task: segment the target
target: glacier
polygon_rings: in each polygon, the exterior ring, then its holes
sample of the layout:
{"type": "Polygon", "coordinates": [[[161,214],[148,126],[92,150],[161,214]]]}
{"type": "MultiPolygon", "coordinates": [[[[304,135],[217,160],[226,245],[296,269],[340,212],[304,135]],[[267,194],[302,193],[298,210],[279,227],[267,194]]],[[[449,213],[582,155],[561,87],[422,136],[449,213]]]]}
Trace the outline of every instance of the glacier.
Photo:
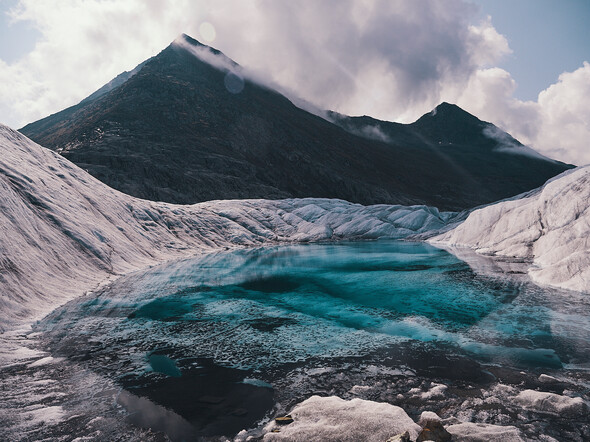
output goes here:
{"type": "MultiPolygon", "coordinates": [[[[137,199],[111,189],[58,154],[33,142],[20,133],[0,124],[0,332],[0,364],[5,371],[13,366],[16,393],[5,407],[0,407],[0,421],[10,424],[11,409],[24,410],[22,428],[29,428],[41,422],[60,422],[68,413],[58,405],[43,406],[46,394],[64,395],[62,381],[39,378],[39,373],[53,373],[64,369],[64,360],[30,346],[37,336],[26,327],[63,304],[129,273],[165,262],[221,250],[289,243],[332,241],[345,239],[426,238],[435,245],[449,249],[472,265],[472,253],[481,255],[483,266],[499,266],[502,270],[524,265],[531,279],[537,284],[590,293],[588,235],[590,228],[588,208],[590,165],[566,172],[526,195],[480,208],[468,213],[442,212],[433,207],[388,205],[363,206],[340,200],[309,198],[305,199],[213,201],[186,206],[137,199]],[[489,260],[486,255],[506,258],[499,261],[489,260]],[[38,401],[40,408],[30,407],[30,401],[38,401]]],[[[498,384],[483,397],[492,404],[505,399],[531,412],[558,413],[566,409],[577,415],[587,412],[587,403],[578,398],[538,391],[512,389],[498,384]]],[[[467,439],[521,440],[522,434],[514,427],[472,423],[471,408],[480,398],[465,400],[463,414],[446,422],[451,433],[467,439]]],[[[364,416],[380,409],[399,418],[392,425],[403,422],[406,429],[419,430],[405,412],[391,405],[353,399],[356,408],[346,422],[336,416],[334,421],[346,427],[333,430],[348,432],[350,422],[363,422],[364,416]]],[[[330,418],[331,410],[348,406],[339,397],[311,398],[295,406],[291,412],[312,415],[320,408],[330,418]]],[[[439,394],[434,382],[427,391],[419,390],[418,395],[439,394]]],[[[77,383],[81,378],[71,375],[72,391],[82,392],[77,383]]],[[[107,381],[91,374],[84,385],[107,381]]],[[[267,439],[280,438],[268,432],[267,439]]],[[[294,426],[290,431],[299,431],[302,427],[294,426]]],[[[75,373],[76,365],[67,369],[75,373]]]]}
{"type": "Polygon", "coordinates": [[[590,287],[590,164],[563,173],[547,182],[544,186],[521,197],[483,207],[470,213],[466,220],[450,231],[434,237],[428,240],[435,245],[441,245],[470,248],[483,255],[499,256],[529,263],[528,274],[536,284],[589,293],[590,287]]]}
{"type": "Polygon", "coordinates": [[[2,231],[0,238],[0,293],[0,332],[20,322],[39,319],[61,304],[123,274],[168,260],[215,250],[268,244],[353,239],[403,238],[412,235],[442,228],[458,215],[452,212],[439,212],[435,207],[384,205],[364,206],[340,200],[321,199],[255,200],[215,201],[186,206],[141,200],[113,190],[53,151],[40,146],[14,130],[0,124],[0,223],[2,231]]]}

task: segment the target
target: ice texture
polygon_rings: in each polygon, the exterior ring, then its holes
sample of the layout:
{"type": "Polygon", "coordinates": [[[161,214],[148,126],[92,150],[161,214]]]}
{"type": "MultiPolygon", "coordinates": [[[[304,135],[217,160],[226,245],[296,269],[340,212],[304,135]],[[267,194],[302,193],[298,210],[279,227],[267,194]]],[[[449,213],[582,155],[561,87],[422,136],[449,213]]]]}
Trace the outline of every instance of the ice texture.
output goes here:
{"type": "Polygon", "coordinates": [[[435,244],[469,247],[482,254],[496,255],[530,261],[529,275],[538,284],[590,293],[590,165],[568,171],[549,181],[537,191],[520,198],[495,204],[473,211],[464,222],[453,229],[429,240],[435,244]]]}
{"type": "Polygon", "coordinates": [[[39,318],[66,301],[95,288],[108,277],[120,275],[167,260],[210,250],[284,242],[302,242],[356,238],[402,238],[409,235],[443,227],[454,214],[439,212],[436,208],[421,206],[359,205],[340,200],[316,199],[215,201],[186,206],[140,200],[111,189],[56,153],[36,144],[18,132],[0,124],[0,294],[0,331],[19,321],[39,318]]]}

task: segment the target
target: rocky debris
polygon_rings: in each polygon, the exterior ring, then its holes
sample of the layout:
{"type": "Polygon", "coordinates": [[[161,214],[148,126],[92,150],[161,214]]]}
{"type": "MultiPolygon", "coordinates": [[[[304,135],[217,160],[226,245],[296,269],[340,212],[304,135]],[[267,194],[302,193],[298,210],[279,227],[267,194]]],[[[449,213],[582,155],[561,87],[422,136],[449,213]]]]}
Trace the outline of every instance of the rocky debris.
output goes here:
{"type": "Polygon", "coordinates": [[[441,418],[435,413],[430,411],[424,411],[420,416],[418,423],[421,427],[425,427],[428,422],[431,421],[437,422],[441,422],[441,418]]]}
{"type": "Polygon", "coordinates": [[[444,427],[439,416],[433,412],[426,411],[421,414],[418,424],[423,428],[415,442],[429,441],[446,442],[451,440],[451,435],[444,427]]]}
{"type": "Polygon", "coordinates": [[[393,436],[385,441],[388,442],[409,442],[411,441],[409,432],[405,431],[404,433],[393,436]]]}
{"type": "Polygon", "coordinates": [[[283,416],[275,418],[275,422],[279,425],[287,425],[293,423],[294,421],[291,415],[286,415],[284,416],[283,416]]]}
{"type": "Polygon", "coordinates": [[[561,382],[560,381],[554,377],[545,374],[541,374],[538,378],[539,382],[550,384],[557,383],[561,382]]]}

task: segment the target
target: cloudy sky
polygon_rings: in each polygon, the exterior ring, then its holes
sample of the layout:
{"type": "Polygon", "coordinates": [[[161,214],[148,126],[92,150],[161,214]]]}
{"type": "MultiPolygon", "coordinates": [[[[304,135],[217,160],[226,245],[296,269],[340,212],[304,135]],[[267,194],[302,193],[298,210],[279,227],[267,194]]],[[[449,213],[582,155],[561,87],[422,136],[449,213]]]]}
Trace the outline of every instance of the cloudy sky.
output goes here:
{"type": "Polygon", "coordinates": [[[298,96],[318,107],[352,115],[368,115],[390,121],[411,122],[443,101],[453,102],[482,119],[489,120],[547,156],[580,165],[590,161],[590,0],[579,0],[128,0],[0,0],[0,122],[17,128],[76,103],[124,70],[129,70],[148,57],[156,54],[183,32],[221,50],[249,70],[279,86],[291,96],[298,96]]]}

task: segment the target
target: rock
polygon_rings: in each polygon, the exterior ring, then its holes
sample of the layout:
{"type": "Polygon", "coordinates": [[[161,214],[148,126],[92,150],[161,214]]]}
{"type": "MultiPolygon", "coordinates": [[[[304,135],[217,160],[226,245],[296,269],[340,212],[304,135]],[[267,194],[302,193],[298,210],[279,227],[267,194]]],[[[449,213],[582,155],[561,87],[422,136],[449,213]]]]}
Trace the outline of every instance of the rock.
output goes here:
{"type": "Polygon", "coordinates": [[[423,411],[419,419],[417,424],[424,428],[429,421],[440,422],[441,422],[441,418],[435,413],[430,411],[423,411]]]}
{"type": "Polygon", "coordinates": [[[579,416],[587,413],[588,408],[585,402],[579,397],[571,398],[571,397],[545,392],[541,392],[533,390],[524,390],[519,395],[514,398],[514,402],[528,409],[539,412],[559,415],[564,416],[579,416]]]}
{"type": "Polygon", "coordinates": [[[480,423],[466,422],[449,426],[448,430],[454,439],[467,442],[523,442],[524,440],[521,436],[519,430],[513,426],[502,426],[480,423]]]}
{"type": "Polygon", "coordinates": [[[312,396],[294,407],[290,413],[295,418],[293,424],[281,426],[281,433],[272,433],[271,429],[279,427],[275,420],[264,427],[263,441],[348,441],[381,442],[385,441],[393,435],[401,434],[407,431],[410,436],[410,440],[415,440],[421,429],[405,412],[402,408],[386,403],[369,401],[356,398],[348,401],[335,396],[329,397],[312,396]]]}
{"type": "Polygon", "coordinates": [[[409,432],[405,431],[404,433],[396,435],[386,440],[388,441],[385,442],[409,442],[411,441],[409,432]]]}
{"type": "Polygon", "coordinates": [[[443,426],[440,421],[432,420],[427,420],[422,430],[418,436],[416,442],[428,441],[432,441],[443,442],[450,441],[452,436],[443,426]]]}
{"type": "Polygon", "coordinates": [[[545,374],[541,374],[538,379],[540,382],[545,383],[551,384],[552,383],[559,383],[560,381],[554,377],[545,374]]]}
{"type": "Polygon", "coordinates": [[[288,415],[284,416],[275,418],[275,422],[279,425],[287,425],[293,422],[294,421],[291,415],[288,415]]]}

